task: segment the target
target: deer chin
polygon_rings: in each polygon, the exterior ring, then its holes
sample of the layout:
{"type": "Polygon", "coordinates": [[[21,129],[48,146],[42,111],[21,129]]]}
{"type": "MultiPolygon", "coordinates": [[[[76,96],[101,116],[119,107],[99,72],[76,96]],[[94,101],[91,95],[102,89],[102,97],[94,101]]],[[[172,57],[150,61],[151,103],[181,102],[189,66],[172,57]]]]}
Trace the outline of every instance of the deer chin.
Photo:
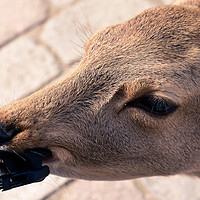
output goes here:
{"type": "Polygon", "coordinates": [[[93,167],[93,169],[85,166],[83,163],[80,163],[80,160],[76,154],[76,157],[73,153],[66,149],[66,147],[62,147],[54,146],[55,147],[50,147],[52,154],[53,159],[50,160],[46,162],[48,165],[52,174],[53,174],[65,177],[77,179],[94,180],[106,180],[106,179],[110,180],[110,178],[106,178],[105,175],[98,172],[98,169],[95,170],[93,167]]]}
{"type": "Polygon", "coordinates": [[[126,180],[135,178],[148,177],[149,175],[138,172],[137,171],[133,169],[132,172],[130,168],[124,168],[123,164],[120,168],[119,165],[114,166],[113,164],[108,162],[107,160],[107,164],[104,163],[98,160],[93,159],[89,158],[84,158],[76,153],[69,150],[64,147],[50,147],[52,154],[53,159],[46,163],[49,167],[52,174],[58,175],[64,177],[75,179],[91,180],[98,181],[113,181],[126,180]]]}

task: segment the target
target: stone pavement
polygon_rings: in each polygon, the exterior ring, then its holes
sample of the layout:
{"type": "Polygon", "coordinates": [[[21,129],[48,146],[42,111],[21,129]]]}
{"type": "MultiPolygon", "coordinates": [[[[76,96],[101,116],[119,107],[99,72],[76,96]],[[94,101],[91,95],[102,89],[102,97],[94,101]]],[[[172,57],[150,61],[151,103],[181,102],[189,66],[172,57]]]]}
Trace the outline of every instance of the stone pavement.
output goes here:
{"type": "MultiPolygon", "coordinates": [[[[64,78],[75,70],[77,65],[84,51],[84,45],[87,40],[95,31],[111,24],[122,22],[132,17],[144,9],[156,6],[170,3],[170,0],[75,0],[0,0],[0,107],[14,100],[22,98],[47,85],[64,78]]],[[[196,178],[192,178],[181,176],[174,176],[166,178],[160,177],[146,178],[134,180],[115,182],[94,182],[78,180],[74,181],[51,175],[44,180],[43,182],[26,186],[5,192],[0,192],[0,200],[14,200],[18,199],[23,200],[114,200],[185,200],[200,200],[200,180],[196,178]]]]}

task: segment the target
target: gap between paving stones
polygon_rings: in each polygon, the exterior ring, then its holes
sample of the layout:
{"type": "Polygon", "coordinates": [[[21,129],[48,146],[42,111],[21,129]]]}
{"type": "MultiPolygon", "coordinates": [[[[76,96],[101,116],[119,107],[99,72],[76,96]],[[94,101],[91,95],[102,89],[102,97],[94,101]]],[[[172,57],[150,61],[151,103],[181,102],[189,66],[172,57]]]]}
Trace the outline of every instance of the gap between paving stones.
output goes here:
{"type": "Polygon", "coordinates": [[[69,180],[64,183],[54,190],[39,200],[48,200],[50,198],[65,187],[67,187],[71,185],[73,183],[75,183],[75,180],[71,179],[72,180],[69,180]]]}
{"type": "Polygon", "coordinates": [[[0,14],[1,20],[1,24],[0,37],[1,35],[0,44],[0,48],[10,43],[14,40],[20,36],[21,36],[34,29],[44,23],[48,17],[48,6],[46,5],[47,1],[45,0],[46,1],[34,0],[36,1],[29,0],[23,1],[25,0],[9,0],[5,1],[0,1],[0,8],[2,9],[0,14]]]}
{"type": "MultiPolygon", "coordinates": [[[[7,98],[7,103],[22,98],[39,89],[57,77],[60,76],[62,71],[57,61],[53,56],[47,49],[28,37],[23,37],[17,40],[16,40],[5,47],[1,50],[0,55],[0,60],[1,66],[0,71],[1,77],[0,81],[0,85],[3,86],[0,91],[0,96],[7,98]],[[9,93],[14,95],[14,97],[10,97],[9,93]]],[[[0,104],[2,107],[2,98],[0,104]]]]}

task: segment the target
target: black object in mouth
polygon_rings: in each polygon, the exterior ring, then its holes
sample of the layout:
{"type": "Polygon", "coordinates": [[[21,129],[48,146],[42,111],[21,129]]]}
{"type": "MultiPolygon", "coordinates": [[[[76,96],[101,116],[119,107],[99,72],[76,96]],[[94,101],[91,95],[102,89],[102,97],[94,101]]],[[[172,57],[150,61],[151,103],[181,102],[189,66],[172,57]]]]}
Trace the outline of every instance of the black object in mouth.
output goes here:
{"type": "Polygon", "coordinates": [[[48,176],[50,172],[48,166],[42,166],[43,159],[44,159],[49,156],[51,156],[51,151],[47,149],[41,148],[37,148],[33,149],[30,149],[26,150],[22,153],[11,152],[2,150],[0,150],[0,168],[2,174],[4,174],[0,176],[0,189],[4,191],[17,187],[36,182],[39,182],[43,180],[48,176]]]}

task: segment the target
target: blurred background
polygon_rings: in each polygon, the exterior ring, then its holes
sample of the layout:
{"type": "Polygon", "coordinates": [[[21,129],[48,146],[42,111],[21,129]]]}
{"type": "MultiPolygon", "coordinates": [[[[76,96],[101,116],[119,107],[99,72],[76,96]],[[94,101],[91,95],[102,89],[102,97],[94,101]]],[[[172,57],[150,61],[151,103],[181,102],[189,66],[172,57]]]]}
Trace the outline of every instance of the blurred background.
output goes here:
{"type": "MultiPolygon", "coordinates": [[[[131,18],[143,10],[151,7],[170,4],[172,0],[85,0],[0,0],[0,108],[10,102],[24,97],[41,88],[65,78],[76,69],[83,53],[85,44],[88,38],[98,30],[112,24],[120,23],[131,18]]],[[[199,179],[184,176],[160,177],[145,178],[134,180],[114,182],[98,182],[77,180],[75,181],[51,175],[42,182],[18,188],[5,192],[0,192],[0,200],[13,200],[17,199],[24,200],[200,200],[200,183],[199,179]]]]}

